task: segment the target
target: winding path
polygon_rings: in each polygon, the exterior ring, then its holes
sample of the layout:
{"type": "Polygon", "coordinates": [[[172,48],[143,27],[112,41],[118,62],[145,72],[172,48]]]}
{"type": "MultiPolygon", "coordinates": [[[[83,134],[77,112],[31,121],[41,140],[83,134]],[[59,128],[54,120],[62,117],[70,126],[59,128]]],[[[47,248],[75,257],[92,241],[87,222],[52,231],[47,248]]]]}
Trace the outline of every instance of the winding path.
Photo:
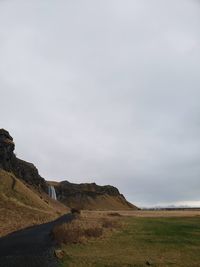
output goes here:
{"type": "Polygon", "coordinates": [[[51,229],[56,225],[67,222],[71,221],[74,215],[68,214],[61,217],[54,221],[40,225],[27,228],[10,234],[4,237],[0,238],[0,267],[56,267],[58,263],[56,257],[54,256],[54,252],[56,245],[53,241],[50,235],[51,229]]]}

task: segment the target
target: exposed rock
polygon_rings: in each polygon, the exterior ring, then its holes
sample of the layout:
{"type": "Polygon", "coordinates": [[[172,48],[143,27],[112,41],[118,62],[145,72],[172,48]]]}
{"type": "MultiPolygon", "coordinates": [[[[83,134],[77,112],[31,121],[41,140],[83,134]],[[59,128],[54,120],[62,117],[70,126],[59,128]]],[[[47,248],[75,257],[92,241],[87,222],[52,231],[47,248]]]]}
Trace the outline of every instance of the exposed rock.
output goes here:
{"type": "Polygon", "coordinates": [[[147,266],[152,266],[153,264],[154,263],[150,260],[146,261],[146,263],[147,266]]]}
{"type": "Polygon", "coordinates": [[[58,195],[62,196],[68,196],[81,193],[88,193],[86,194],[92,197],[95,196],[99,194],[101,195],[103,194],[107,194],[112,196],[116,196],[120,194],[118,189],[115,187],[108,185],[104,186],[100,186],[95,183],[83,183],[79,184],[71,183],[67,181],[61,181],[58,188],[58,195]]]}
{"type": "Polygon", "coordinates": [[[108,185],[104,186],[100,186],[94,183],[85,183],[79,184],[71,183],[67,181],[64,181],[59,183],[53,183],[55,188],[58,200],[65,204],[67,206],[71,208],[82,209],[116,210],[123,209],[136,209],[138,208],[128,202],[122,194],[120,194],[119,190],[115,187],[108,185]]]}
{"type": "Polygon", "coordinates": [[[61,260],[65,255],[65,252],[64,251],[60,249],[56,249],[55,252],[54,252],[56,257],[61,260]]]}
{"type": "Polygon", "coordinates": [[[0,129],[0,168],[10,172],[14,172],[15,176],[23,180],[30,185],[31,185],[46,192],[47,192],[47,186],[48,188],[46,181],[40,176],[36,167],[32,164],[17,158],[14,153],[15,145],[13,141],[13,139],[10,135],[9,132],[3,129],[0,129]]]}
{"type": "Polygon", "coordinates": [[[5,170],[10,171],[12,167],[12,163],[11,165],[12,160],[15,156],[13,152],[15,147],[15,145],[13,141],[13,139],[10,135],[9,132],[3,129],[0,129],[0,168],[4,169],[5,170]]]}
{"type": "MultiPolygon", "coordinates": [[[[49,183],[54,186],[56,191],[57,199],[68,207],[78,209],[90,209],[109,210],[132,209],[136,209],[138,208],[127,201],[117,188],[109,185],[104,186],[100,186],[94,183],[90,183],[77,184],[71,183],[67,181],[64,181],[60,183],[49,183]]],[[[12,138],[9,133],[9,132],[3,129],[0,129],[0,168],[12,173],[18,178],[24,181],[24,182],[32,187],[34,187],[38,190],[48,193],[48,184],[39,174],[37,168],[31,163],[18,159],[14,153],[15,145],[12,138]]]]}
{"type": "Polygon", "coordinates": [[[80,215],[81,213],[81,211],[80,210],[75,208],[71,208],[71,213],[75,215],[80,215]]]}
{"type": "Polygon", "coordinates": [[[13,161],[12,162],[12,170],[13,172],[16,176],[17,177],[24,180],[27,183],[31,185],[36,187],[37,189],[42,190],[46,192],[48,191],[48,186],[44,178],[42,178],[39,174],[37,169],[33,164],[22,160],[15,157],[13,161]]]}

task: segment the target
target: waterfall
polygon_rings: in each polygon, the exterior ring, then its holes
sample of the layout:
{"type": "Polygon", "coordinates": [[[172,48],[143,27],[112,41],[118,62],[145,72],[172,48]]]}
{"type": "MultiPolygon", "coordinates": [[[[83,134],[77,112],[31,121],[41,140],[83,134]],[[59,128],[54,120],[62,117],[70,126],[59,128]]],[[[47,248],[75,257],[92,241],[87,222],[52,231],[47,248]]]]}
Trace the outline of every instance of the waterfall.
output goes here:
{"type": "Polygon", "coordinates": [[[48,193],[51,198],[55,200],[57,200],[56,192],[54,186],[50,185],[48,188],[48,193]]]}

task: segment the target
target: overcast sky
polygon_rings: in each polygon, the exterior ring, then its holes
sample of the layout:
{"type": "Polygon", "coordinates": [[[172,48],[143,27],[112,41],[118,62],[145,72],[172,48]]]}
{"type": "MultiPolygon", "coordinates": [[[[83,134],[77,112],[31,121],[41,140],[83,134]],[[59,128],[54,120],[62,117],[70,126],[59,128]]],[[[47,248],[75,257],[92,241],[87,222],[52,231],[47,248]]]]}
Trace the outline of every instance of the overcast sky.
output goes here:
{"type": "Polygon", "coordinates": [[[42,0],[0,0],[0,127],[7,129],[14,138],[18,157],[34,163],[43,177],[50,180],[68,180],[72,182],[92,182],[117,186],[127,199],[140,206],[170,204],[200,204],[200,23],[200,1],[196,0],[42,0]]]}

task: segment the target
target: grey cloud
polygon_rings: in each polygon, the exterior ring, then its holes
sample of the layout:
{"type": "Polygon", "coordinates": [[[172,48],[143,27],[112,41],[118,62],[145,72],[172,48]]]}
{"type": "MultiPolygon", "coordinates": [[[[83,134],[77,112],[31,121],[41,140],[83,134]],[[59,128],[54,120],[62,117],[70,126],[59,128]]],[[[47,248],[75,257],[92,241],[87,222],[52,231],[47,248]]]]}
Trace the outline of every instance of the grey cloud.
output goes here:
{"type": "Polygon", "coordinates": [[[200,144],[199,137],[200,125],[199,90],[200,34],[199,30],[200,16],[200,6],[198,1],[189,0],[161,1],[136,0],[76,1],[39,1],[9,0],[0,2],[0,62],[1,126],[8,129],[15,138],[17,155],[35,163],[44,177],[48,179],[68,179],[75,182],[94,181],[101,184],[114,184],[134,203],[144,205],[200,200],[199,158],[200,144]]]}

